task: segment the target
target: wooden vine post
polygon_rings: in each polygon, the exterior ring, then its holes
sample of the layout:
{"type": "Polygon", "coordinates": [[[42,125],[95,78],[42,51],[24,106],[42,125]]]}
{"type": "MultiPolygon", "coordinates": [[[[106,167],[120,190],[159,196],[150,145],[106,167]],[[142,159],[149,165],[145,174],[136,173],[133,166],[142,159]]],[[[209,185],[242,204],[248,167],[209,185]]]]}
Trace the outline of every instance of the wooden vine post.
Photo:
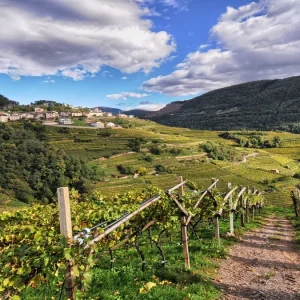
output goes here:
{"type": "MultiPolygon", "coordinates": [[[[245,205],[243,196],[243,192],[240,196],[239,202],[240,200],[241,214],[241,227],[245,227],[245,205]]],[[[242,187],[239,188],[242,189],[242,187]]]]}
{"type": "MultiPolygon", "coordinates": [[[[254,204],[252,204],[252,221],[254,221],[255,217],[255,211],[256,205],[254,204]]],[[[253,196],[255,193],[255,188],[253,188],[253,196]]]]}
{"type": "MultiPolygon", "coordinates": [[[[59,212],[60,230],[61,234],[68,240],[68,244],[70,247],[70,243],[73,238],[72,232],[71,213],[70,208],[69,191],[68,187],[61,187],[57,189],[58,201],[59,212]]],[[[75,299],[75,288],[76,290],[75,282],[75,278],[73,274],[73,267],[71,261],[69,261],[67,268],[65,272],[65,280],[64,282],[66,293],[67,298],[71,300],[75,299]]]]}
{"type": "MultiPolygon", "coordinates": [[[[214,228],[215,234],[215,238],[220,241],[220,237],[219,222],[219,216],[216,214],[213,218],[214,228]]],[[[212,178],[212,183],[216,182],[215,181],[215,178],[212,178]]],[[[216,188],[216,183],[214,187],[216,188]]]]}
{"type": "Polygon", "coordinates": [[[246,191],[247,195],[246,204],[245,203],[246,209],[246,222],[249,223],[249,203],[248,199],[249,191],[249,187],[248,185],[246,191]]]}
{"type": "MultiPolygon", "coordinates": [[[[186,268],[190,268],[190,261],[188,243],[188,237],[187,232],[186,217],[184,213],[182,213],[181,218],[181,236],[183,248],[185,265],[186,268]]],[[[184,187],[182,184],[179,188],[179,197],[182,197],[184,194],[184,187]]],[[[179,178],[179,183],[183,183],[183,179],[181,175],[179,178]]]]}
{"type": "MultiPolygon", "coordinates": [[[[233,236],[234,236],[234,219],[233,206],[232,195],[230,195],[229,200],[229,209],[230,213],[229,211],[230,227],[230,235],[233,236]]],[[[232,187],[231,183],[228,183],[228,190],[231,190],[232,187]]]]}

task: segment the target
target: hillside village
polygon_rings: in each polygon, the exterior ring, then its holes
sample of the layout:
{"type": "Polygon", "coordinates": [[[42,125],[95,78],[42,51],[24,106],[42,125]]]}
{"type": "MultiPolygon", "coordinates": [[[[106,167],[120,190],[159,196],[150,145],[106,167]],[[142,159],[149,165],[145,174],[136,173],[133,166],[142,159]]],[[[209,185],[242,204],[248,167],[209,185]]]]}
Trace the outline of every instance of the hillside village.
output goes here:
{"type": "Polygon", "coordinates": [[[43,124],[48,125],[72,125],[74,119],[78,119],[85,118],[87,125],[98,128],[112,128],[118,126],[112,122],[102,122],[96,119],[98,118],[103,117],[113,118],[111,117],[126,118],[133,118],[133,115],[128,115],[120,113],[116,115],[110,112],[103,112],[98,108],[89,109],[89,111],[80,107],[72,107],[71,111],[67,110],[59,112],[55,111],[48,110],[44,108],[40,107],[34,107],[34,110],[29,112],[20,112],[0,111],[0,122],[4,123],[17,121],[24,120],[38,120],[43,121],[43,124]]]}

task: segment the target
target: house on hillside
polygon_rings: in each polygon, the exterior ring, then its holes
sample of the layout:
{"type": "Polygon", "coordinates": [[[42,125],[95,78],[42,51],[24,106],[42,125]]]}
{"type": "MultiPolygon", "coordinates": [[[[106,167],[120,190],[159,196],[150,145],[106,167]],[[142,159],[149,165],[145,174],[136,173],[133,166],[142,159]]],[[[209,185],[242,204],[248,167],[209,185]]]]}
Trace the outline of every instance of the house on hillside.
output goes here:
{"type": "Polygon", "coordinates": [[[71,116],[71,112],[60,112],[60,116],[63,117],[67,117],[71,116]]]}
{"type": "Polygon", "coordinates": [[[44,109],[43,108],[35,107],[34,110],[35,113],[43,113],[44,111],[44,109]]]}
{"type": "Polygon", "coordinates": [[[106,112],[105,114],[104,112],[104,116],[108,117],[112,117],[114,115],[110,112],[106,112]]]}
{"type": "Polygon", "coordinates": [[[100,122],[96,122],[88,124],[93,127],[100,128],[104,128],[104,123],[100,122]]]}
{"type": "Polygon", "coordinates": [[[45,115],[45,119],[54,119],[59,116],[58,112],[54,111],[49,111],[51,112],[46,112],[45,115]]]}
{"type": "Polygon", "coordinates": [[[21,119],[21,118],[20,114],[12,114],[8,116],[9,121],[16,121],[21,119]]]}
{"type": "Polygon", "coordinates": [[[104,114],[105,113],[99,112],[89,112],[87,115],[87,117],[102,117],[104,114]]]}
{"type": "Polygon", "coordinates": [[[278,169],[272,169],[271,172],[274,173],[279,174],[280,172],[280,170],[278,169]]]}
{"type": "Polygon", "coordinates": [[[121,118],[127,118],[129,117],[125,114],[120,114],[119,112],[118,117],[121,118]]]}
{"type": "Polygon", "coordinates": [[[128,115],[128,118],[134,118],[134,115],[128,115]]]}
{"type": "Polygon", "coordinates": [[[81,117],[83,115],[82,112],[72,112],[71,116],[72,114],[72,117],[81,117]]]}
{"type": "Polygon", "coordinates": [[[59,118],[58,122],[59,122],[60,125],[71,125],[72,123],[71,119],[69,118],[59,118]]]}
{"type": "Polygon", "coordinates": [[[117,126],[112,122],[109,122],[105,124],[105,127],[108,128],[113,128],[117,126]]]}
{"type": "Polygon", "coordinates": [[[35,119],[40,120],[44,119],[44,113],[35,113],[35,119]]]}
{"type": "Polygon", "coordinates": [[[34,113],[26,112],[25,113],[21,113],[20,115],[21,119],[34,119],[35,118],[34,113]]]}
{"type": "Polygon", "coordinates": [[[0,122],[5,123],[3,122],[8,122],[8,115],[5,113],[1,113],[0,111],[0,122]]]}

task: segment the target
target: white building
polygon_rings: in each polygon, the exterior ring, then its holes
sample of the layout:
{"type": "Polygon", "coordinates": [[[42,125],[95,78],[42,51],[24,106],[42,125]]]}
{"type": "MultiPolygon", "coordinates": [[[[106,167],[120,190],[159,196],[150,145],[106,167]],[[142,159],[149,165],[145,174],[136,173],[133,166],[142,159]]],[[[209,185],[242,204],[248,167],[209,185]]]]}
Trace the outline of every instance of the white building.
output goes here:
{"type": "Polygon", "coordinates": [[[83,115],[82,112],[72,112],[72,117],[81,117],[83,115]]]}
{"type": "Polygon", "coordinates": [[[8,122],[8,115],[4,113],[0,113],[0,122],[4,122],[2,123],[7,122],[8,122]]]}
{"type": "Polygon", "coordinates": [[[54,111],[50,111],[52,112],[46,112],[45,115],[45,119],[54,119],[59,116],[58,112],[54,111]]]}
{"type": "Polygon", "coordinates": [[[71,115],[71,112],[60,112],[60,116],[63,117],[67,117],[71,115]]]}
{"type": "Polygon", "coordinates": [[[104,123],[100,122],[93,122],[95,123],[90,123],[90,126],[98,128],[104,128],[104,123]]]}
{"type": "Polygon", "coordinates": [[[125,114],[120,114],[119,112],[118,117],[123,118],[127,118],[129,117],[125,114]]]}
{"type": "Polygon", "coordinates": [[[43,108],[35,107],[34,110],[34,112],[39,113],[43,113],[44,111],[44,109],[43,108]]]}
{"type": "Polygon", "coordinates": [[[21,119],[21,116],[18,114],[12,114],[8,116],[9,121],[16,121],[21,119]]]}
{"type": "Polygon", "coordinates": [[[22,119],[34,119],[35,117],[33,113],[21,113],[20,116],[22,119]]]}
{"type": "Polygon", "coordinates": [[[72,122],[70,118],[59,118],[59,124],[64,125],[68,125],[72,124],[72,122]]]}
{"type": "Polygon", "coordinates": [[[89,112],[87,115],[87,117],[102,117],[104,114],[105,113],[99,112],[89,112]]]}
{"type": "Polygon", "coordinates": [[[112,117],[114,115],[110,112],[107,112],[103,114],[107,117],[112,117]]]}
{"type": "Polygon", "coordinates": [[[39,120],[44,119],[44,113],[35,113],[35,119],[39,120]]]}
{"type": "Polygon", "coordinates": [[[112,122],[109,122],[105,124],[105,127],[108,128],[113,128],[117,126],[112,122]]]}

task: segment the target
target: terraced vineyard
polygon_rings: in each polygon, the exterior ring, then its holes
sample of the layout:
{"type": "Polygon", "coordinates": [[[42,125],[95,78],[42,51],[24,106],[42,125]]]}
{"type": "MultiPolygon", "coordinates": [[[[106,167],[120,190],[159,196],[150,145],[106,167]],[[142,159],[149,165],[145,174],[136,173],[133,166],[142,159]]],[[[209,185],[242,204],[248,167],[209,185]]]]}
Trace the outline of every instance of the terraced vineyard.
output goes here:
{"type": "MultiPolygon", "coordinates": [[[[68,154],[77,156],[99,164],[105,169],[105,180],[101,182],[93,182],[91,191],[96,190],[105,195],[120,193],[136,188],[141,189],[146,186],[153,185],[164,188],[175,183],[178,174],[194,181],[201,186],[205,186],[214,177],[220,178],[220,186],[232,181],[242,185],[255,185],[261,188],[278,193],[288,193],[289,188],[298,184],[299,180],[292,177],[295,173],[300,172],[300,135],[282,132],[263,132],[263,138],[272,140],[275,136],[279,136],[282,142],[281,147],[275,148],[255,149],[236,147],[234,141],[224,139],[219,136],[221,132],[211,131],[192,130],[180,128],[172,128],[157,124],[150,121],[133,119],[134,120],[126,120],[126,126],[130,128],[92,130],[79,128],[70,128],[68,133],[62,134],[58,128],[52,127],[48,128],[51,143],[55,148],[63,150],[68,154]],[[226,161],[214,161],[199,149],[199,145],[208,142],[207,141],[231,145],[244,157],[249,156],[243,161],[230,162],[226,161]],[[135,172],[144,167],[147,171],[143,176],[123,175],[117,169],[118,165],[126,166],[135,172]],[[128,147],[128,143],[138,138],[142,139],[140,152],[135,152],[128,147]],[[151,153],[150,148],[157,147],[161,149],[161,153],[157,155],[151,153]],[[163,170],[157,170],[157,166],[162,166],[163,170]]],[[[268,193],[267,198],[272,198],[273,193],[268,193]]]]}

